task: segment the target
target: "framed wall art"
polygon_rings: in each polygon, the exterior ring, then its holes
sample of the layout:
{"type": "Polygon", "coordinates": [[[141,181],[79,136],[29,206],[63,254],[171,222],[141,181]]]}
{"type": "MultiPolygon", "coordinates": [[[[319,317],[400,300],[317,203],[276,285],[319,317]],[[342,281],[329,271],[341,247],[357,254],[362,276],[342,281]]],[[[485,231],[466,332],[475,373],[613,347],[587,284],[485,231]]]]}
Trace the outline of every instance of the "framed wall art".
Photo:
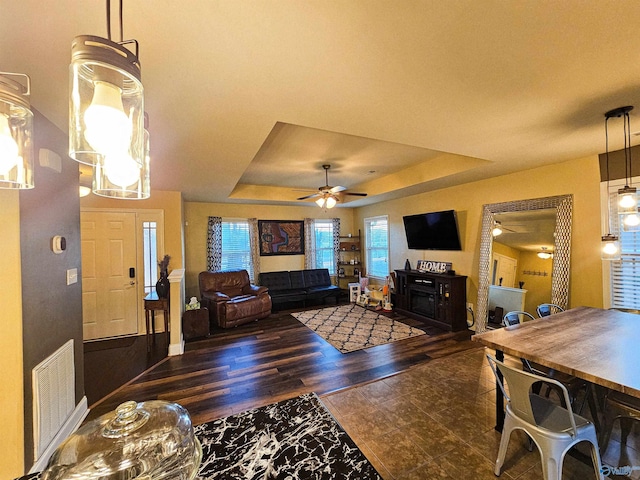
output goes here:
{"type": "Polygon", "coordinates": [[[260,245],[260,256],[286,255],[299,255],[304,254],[304,221],[277,220],[258,220],[258,226],[260,245]]]}

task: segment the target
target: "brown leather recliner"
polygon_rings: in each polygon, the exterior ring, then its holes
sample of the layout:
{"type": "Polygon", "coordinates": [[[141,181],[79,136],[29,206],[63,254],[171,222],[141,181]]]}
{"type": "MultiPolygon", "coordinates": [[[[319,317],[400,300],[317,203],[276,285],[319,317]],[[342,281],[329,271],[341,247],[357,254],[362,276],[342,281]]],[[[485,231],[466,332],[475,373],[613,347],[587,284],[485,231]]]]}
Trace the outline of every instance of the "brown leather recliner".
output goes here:
{"type": "Polygon", "coordinates": [[[247,270],[238,270],[234,271],[212,272],[202,272],[198,275],[202,306],[209,309],[210,324],[225,328],[232,327],[267,317],[271,312],[272,303],[267,287],[251,285],[247,270]]]}

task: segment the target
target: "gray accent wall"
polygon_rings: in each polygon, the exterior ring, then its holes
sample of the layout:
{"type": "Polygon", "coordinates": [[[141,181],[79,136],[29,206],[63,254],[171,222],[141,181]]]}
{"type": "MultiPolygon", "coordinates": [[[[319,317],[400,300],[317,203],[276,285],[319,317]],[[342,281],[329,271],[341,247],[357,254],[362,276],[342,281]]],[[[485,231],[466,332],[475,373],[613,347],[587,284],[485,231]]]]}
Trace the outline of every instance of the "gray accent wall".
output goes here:
{"type": "Polygon", "coordinates": [[[36,165],[35,174],[35,189],[20,191],[20,231],[22,266],[24,389],[25,467],[28,471],[34,463],[32,369],[70,339],[74,339],[75,383],[75,405],[84,395],[81,271],[80,206],[78,191],[79,171],[78,164],[68,157],[68,137],[36,110],[34,128],[36,165]],[[61,172],[39,165],[38,156],[39,149],[47,149],[56,152],[61,158],[61,172]],[[51,242],[55,234],[66,238],[66,251],[58,255],[52,251],[51,242]],[[66,271],[73,268],[78,268],[78,282],[71,285],[66,284],[66,271]]]}

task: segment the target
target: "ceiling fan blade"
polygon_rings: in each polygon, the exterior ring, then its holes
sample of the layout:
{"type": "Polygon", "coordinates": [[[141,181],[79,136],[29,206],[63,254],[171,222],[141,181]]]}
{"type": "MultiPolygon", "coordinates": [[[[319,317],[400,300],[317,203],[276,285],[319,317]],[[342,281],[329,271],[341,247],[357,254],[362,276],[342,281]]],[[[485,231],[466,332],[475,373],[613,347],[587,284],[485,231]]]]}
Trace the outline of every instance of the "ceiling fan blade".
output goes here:
{"type": "Polygon", "coordinates": [[[340,186],[335,186],[333,187],[329,187],[329,189],[328,191],[333,194],[345,191],[347,188],[348,187],[340,186]]]}
{"type": "Polygon", "coordinates": [[[297,200],[305,200],[311,198],[313,198],[321,196],[321,194],[319,193],[315,193],[313,194],[298,198],[297,200]]]}
{"type": "Polygon", "coordinates": [[[367,193],[362,193],[352,192],[344,191],[343,193],[344,195],[359,196],[364,197],[368,195],[367,193]]]}

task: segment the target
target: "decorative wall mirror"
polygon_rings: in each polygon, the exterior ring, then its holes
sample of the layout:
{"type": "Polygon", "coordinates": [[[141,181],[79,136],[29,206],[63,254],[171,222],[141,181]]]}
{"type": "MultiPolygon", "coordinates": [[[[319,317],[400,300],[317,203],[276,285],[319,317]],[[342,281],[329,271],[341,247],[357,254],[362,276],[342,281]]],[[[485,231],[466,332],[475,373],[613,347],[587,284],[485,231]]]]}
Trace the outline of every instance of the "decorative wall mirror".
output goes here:
{"type": "Polygon", "coordinates": [[[484,205],[481,236],[479,262],[479,281],[477,303],[477,318],[476,333],[486,332],[487,327],[489,286],[491,285],[492,255],[494,237],[492,231],[495,225],[496,216],[509,212],[515,212],[534,211],[548,209],[555,209],[555,227],[553,233],[554,239],[551,290],[551,302],[564,308],[568,308],[569,292],[571,229],[572,217],[572,195],[564,195],[549,197],[484,205]]]}

